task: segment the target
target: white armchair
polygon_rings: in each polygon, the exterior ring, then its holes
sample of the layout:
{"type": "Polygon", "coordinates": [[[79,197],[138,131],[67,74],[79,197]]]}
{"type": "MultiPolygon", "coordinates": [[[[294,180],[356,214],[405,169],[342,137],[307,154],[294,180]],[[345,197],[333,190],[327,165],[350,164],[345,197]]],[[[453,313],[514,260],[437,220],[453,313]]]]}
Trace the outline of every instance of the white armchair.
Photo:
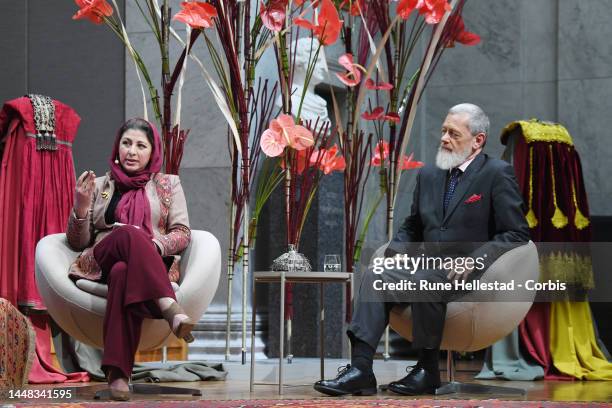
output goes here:
{"type": "MultiPolygon", "coordinates": [[[[106,304],[107,285],[81,279],[75,284],[68,276],[68,268],[78,255],[68,245],[65,234],[52,234],[40,240],[36,248],[35,263],[37,287],[49,313],[61,328],[71,336],[80,341],[98,348],[103,348],[102,330],[106,304]]],[[[180,266],[181,270],[179,284],[173,284],[178,303],[192,319],[199,320],[209,305],[218,287],[221,269],[221,252],[218,240],[210,232],[192,230],[190,244],[182,255],[180,266]]],[[[162,347],[170,340],[172,333],[167,323],[163,320],[144,319],[138,351],[143,351],[162,347]]]]}

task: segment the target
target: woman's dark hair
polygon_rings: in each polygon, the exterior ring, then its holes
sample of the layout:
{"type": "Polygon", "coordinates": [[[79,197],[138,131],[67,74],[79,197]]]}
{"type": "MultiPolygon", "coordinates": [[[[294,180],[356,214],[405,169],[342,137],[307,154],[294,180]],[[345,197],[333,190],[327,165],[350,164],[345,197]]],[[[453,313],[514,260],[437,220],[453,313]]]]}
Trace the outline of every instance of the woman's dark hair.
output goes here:
{"type": "Polygon", "coordinates": [[[152,147],[155,147],[154,140],[153,130],[150,125],[146,120],[139,118],[133,118],[126,121],[119,130],[120,138],[126,131],[131,129],[135,130],[139,130],[144,132],[152,147]]]}

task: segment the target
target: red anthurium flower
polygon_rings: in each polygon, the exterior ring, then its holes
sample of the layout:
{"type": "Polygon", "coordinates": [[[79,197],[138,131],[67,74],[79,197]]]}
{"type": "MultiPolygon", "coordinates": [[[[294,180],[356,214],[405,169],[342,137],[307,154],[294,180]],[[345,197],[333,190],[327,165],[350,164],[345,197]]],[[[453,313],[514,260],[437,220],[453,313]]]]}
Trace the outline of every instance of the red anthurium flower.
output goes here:
{"type": "Polygon", "coordinates": [[[271,120],[269,128],[262,134],[260,146],[266,155],[270,157],[275,157],[281,154],[285,146],[289,146],[297,150],[304,150],[314,144],[314,139],[311,131],[300,125],[296,125],[292,115],[282,114],[276,119],[271,120]]]}
{"type": "Polygon", "coordinates": [[[410,170],[422,167],[424,166],[424,163],[419,161],[414,161],[412,160],[413,156],[413,152],[409,156],[403,155],[401,156],[399,165],[401,165],[401,169],[404,170],[410,170]]]}
{"type": "Polygon", "coordinates": [[[75,0],[75,2],[80,9],[77,12],[72,18],[76,20],[79,19],[87,19],[96,24],[100,24],[104,22],[103,18],[111,16],[113,14],[113,10],[111,6],[104,0],[75,0]]]}
{"type": "Polygon", "coordinates": [[[264,5],[263,1],[261,2],[260,7],[260,14],[263,25],[269,29],[274,32],[281,32],[285,20],[286,14],[287,0],[270,0],[267,5],[264,5]]]}
{"type": "Polygon", "coordinates": [[[388,120],[393,122],[398,123],[400,122],[400,117],[397,113],[393,112],[386,113],[383,117],[384,120],[388,120]]]}
{"type": "Polygon", "coordinates": [[[376,83],[370,78],[368,78],[365,83],[366,88],[372,90],[389,90],[393,89],[393,85],[391,83],[385,82],[380,82],[376,83]]]}
{"type": "Polygon", "coordinates": [[[210,28],[213,24],[212,18],[217,16],[217,12],[214,6],[208,3],[202,2],[181,2],[181,10],[175,15],[173,19],[184,23],[190,26],[191,28],[196,29],[210,28]]]}
{"type": "Polygon", "coordinates": [[[338,149],[337,145],[335,145],[329,149],[321,149],[312,153],[310,157],[310,164],[313,165],[319,164],[319,167],[326,175],[331,173],[333,171],[345,171],[346,163],[344,157],[338,155],[338,149]]]}
{"type": "MultiPolygon", "coordinates": [[[[310,153],[312,149],[305,149],[303,150],[299,150],[295,151],[295,161],[294,163],[296,167],[295,169],[297,174],[301,175],[308,167],[312,167],[313,164],[310,161],[310,153]]],[[[286,168],[286,156],[281,159],[280,165],[283,170],[287,169],[286,168]]]]}
{"type": "Polygon", "coordinates": [[[317,26],[310,21],[302,18],[295,18],[292,20],[293,24],[309,30],[314,30],[317,26]]]}
{"type": "Polygon", "coordinates": [[[416,8],[418,1],[419,0],[401,0],[398,5],[397,8],[397,14],[399,14],[402,19],[408,19],[411,12],[416,8]]]}
{"type": "Polygon", "coordinates": [[[379,106],[370,112],[365,111],[367,112],[362,113],[361,117],[366,120],[378,120],[384,117],[384,108],[379,106]]]}
{"type": "Polygon", "coordinates": [[[331,0],[322,0],[318,17],[318,25],[313,32],[318,38],[322,45],[330,45],[335,43],[339,36],[342,25],[342,20],[340,20],[338,12],[334,4],[331,0]]]}
{"type": "Polygon", "coordinates": [[[397,8],[397,12],[403,19],[407,19],[412,11],[416,9],[420,14],[425,16],[425,20],[427,24],[438,24],[445,12],[451,9],[450,5],[447,0],[400,0],[397,8]]]}
{"type": "Polygon", "coordinates": [[[336,73],[338,79],[346,85],[350,87],[357,85],[361,80],[361,73],[359,69],[362,68],[359,64],[354,64],[352,54],[346,53],[341,56],[338,60],[339,63],[349,71],[344,74],[340,74],[336,73]]]}
{"type": "Polygon", "coordinates": [[[446,46],[449,48],[454,46],[455,41],[463,44],[469,46],[477,45],[481,41],[480,36],[474,33],[465,30],[465,25],[462,17],[458,14],[451,17],[453,19],[449,21],[450,33],[450,37],[449,41],[446,46]]]}
{"type": "MultiPolygon", "coordinates": [[[[331,0],[321,0],[317,25],[307,20],[300,18],[293,19],[294,24],[304,28],[312,30],[314,35],[316,36],[321,44],[325,46],[333,44],[336,42],[339,36],[342,25],[342,20],[340,20],[338,12],[334,4],[331,0]]],[[[313,1],[313,8],[316,7],[313,1]]]]}
{"type": "Polygon", "coordinates": [[[379,166],[388,158],[389,154],[389,145],[386,141],[382,140],[375,146],[374,155],[371,160],[371,166],[379,166]]]}
{"type": "Polygon", "coordinates": [[[447,0],[423,0],[424,7],[420,8],[419,13],[425,16],[425,20],[427,24],[435,24],[439,23],[443,16],[446,11],[450,11],[451,7],[447,0]]]}

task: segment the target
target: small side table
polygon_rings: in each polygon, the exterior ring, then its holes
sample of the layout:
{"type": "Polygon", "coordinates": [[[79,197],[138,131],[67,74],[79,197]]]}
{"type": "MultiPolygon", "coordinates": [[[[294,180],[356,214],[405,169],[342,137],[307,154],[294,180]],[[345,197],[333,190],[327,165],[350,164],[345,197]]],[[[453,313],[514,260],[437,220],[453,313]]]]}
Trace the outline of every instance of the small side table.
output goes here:
{"type": "Polygon", "coordinates": [[[254,346],[255,340],[256,314],[256,285],[259,283],[280,283],[280,304],[279,375],[278,382],[279,390],[279,394],[283,394],[283,387],[284,383],[283,378],[284,342],[285,320],[284,308],[285,300],[285,283],[311,283],[320,284],[320,322],[321,326],[320,335],[320,345],[321,351],[320,358],[321,380],[324,376],[324,285],[327,283],[343,283],[350,286],[352,292],[353,274],[345,272],[282,272],[260,271],[253,274],[252,318],[251,347],[250,386],[251,393],[254,389],[254,385],[276,385],[273,383],[254,383],[255,363],[255,350],[254,346]]]}

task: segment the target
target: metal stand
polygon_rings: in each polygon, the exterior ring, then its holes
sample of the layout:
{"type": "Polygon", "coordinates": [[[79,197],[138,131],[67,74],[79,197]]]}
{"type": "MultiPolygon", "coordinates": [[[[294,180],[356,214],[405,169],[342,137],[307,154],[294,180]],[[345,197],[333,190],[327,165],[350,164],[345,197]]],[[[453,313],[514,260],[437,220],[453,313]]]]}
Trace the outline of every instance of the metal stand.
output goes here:
{"type": "Polygon", "coordinates": [[[321,288],[320,293],[320,369],[321,379],[324,379],[324,359],[325,355],[324,334],[324,321],[325,317],[324,302],[324,284],[336,282],[341,283],[350,284],[352,289],[352,274],[341,272],[282,272],[255,272],[253,275],[253,280],[251,344],[250,387],[250,392],[254,392],[254,385],[278,385],[278,394],[283,395],[284,377],[283,365],[285,356],[284,352],[285,334],[285,315],[284,311],[285,299],[285,286],[287,282],[294,283],[319,283],[321,288]],[[254,378],[255,370],[255,336],[256,314],[256,283],[280,283],[280,319],[279,342],[279,366],[278,383],[271,383],[255,382],[254,378]]]}
{"type": "Polygon", "coordinates": [[[390,360],[389,347],[389,326],[387,326],[385,330],[384,337],[384,344],[383,359],[385,362],[390,360]]]}
{"type": "Polygon", "coordinates": [[[462,383],[455,381],[455,364],[452,350],[447,350],[447,376],[448,382],[444,384],[435,391],[435,395],[443,395],[459,393],[483,395],[495,395],[522,396],[526,395],[526,391],[522,389],[497,386],[493,386],[471,383],[462,383]]]}
{"type": "Polygon", "coordinates": [[[293,355],[291,351],[292,330],[292,319],[287,319],[286,325],[287,327],[287,363],[290,364],[292,363],[293,355]]]}

